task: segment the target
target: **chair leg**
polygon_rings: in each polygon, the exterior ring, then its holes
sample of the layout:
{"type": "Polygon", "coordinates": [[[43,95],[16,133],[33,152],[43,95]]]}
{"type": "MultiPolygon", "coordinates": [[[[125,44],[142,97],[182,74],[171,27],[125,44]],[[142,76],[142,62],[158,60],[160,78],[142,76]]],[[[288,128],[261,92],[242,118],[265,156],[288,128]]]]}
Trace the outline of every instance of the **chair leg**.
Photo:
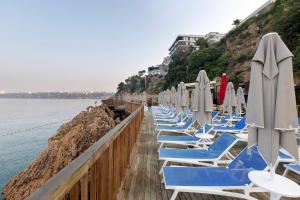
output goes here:
{"type": "Polygon", "coordinates": [[[287,168],[286,168],[283,174],[283,176],[287,177],[289,169],[287,168]]]}
{"type": "Polygon", "coordinates": [[[169,161],[165,160],[159,172],[159,174],[162,174],[163,170],[163,166],[164,168],[167,164],[168,162],[169,161]]]}
{"type": "Polygon", "coordinates": [[[165,144],[162,142],[159,147],[157,151],[158,153],[159,151],[163,146],[165,144]]]}
{"type": "Polygon", "coordinates": [[[157,136],[158,137],[159,136],[161,131],[158,131],[157,136]]]}
{"type": "Polygon", "coordinates": [[[170,199],[171,200],[175,200],[178,194],[178,191],[176,190],[175,189],[170,199]]]}

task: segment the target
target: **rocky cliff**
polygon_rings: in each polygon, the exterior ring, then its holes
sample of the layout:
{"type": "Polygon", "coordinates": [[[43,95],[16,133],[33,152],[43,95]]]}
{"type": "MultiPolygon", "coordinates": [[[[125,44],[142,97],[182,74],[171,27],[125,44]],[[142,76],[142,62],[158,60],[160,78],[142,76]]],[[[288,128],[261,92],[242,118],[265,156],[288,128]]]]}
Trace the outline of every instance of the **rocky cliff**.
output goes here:
{"type": "Polygon", "coordinates": [[[75,117],[69,122],[62,125],[54,136],[48,140],[48,148],[43,151],[39,157],[30,164],[28,168],[20,173],[9,181],[3,190],[4,197],[8,200],[19,200],[24,199],[27,197],[37,189],[50,178],[56,174],[89,147],[117,124],[119,120],[114,120],[114,113],[109,108],[104,105],[94,107],[88,107],[86,111],[83,111],[75,117]]]}
{"type": "Polygon", "coordinates": [[[268,6],[261,11],[258,15],[251,18],[226,34],[221,43],[225,48],[226,52],[231,55],[231,59],[225,71],[230,75],[232,79],[237,79],[236,82],[240,82],[248,83],[250,78],[250,64],[260,40],[263,35],[269,32],[278,32],[283,40],[294,55],[294,77],[296,85],[300,85],[300,34],[299,36],[300,24],[299,22],[300,18],[300,2],[296,0],[277,0],[275,3],[268,6]]]}

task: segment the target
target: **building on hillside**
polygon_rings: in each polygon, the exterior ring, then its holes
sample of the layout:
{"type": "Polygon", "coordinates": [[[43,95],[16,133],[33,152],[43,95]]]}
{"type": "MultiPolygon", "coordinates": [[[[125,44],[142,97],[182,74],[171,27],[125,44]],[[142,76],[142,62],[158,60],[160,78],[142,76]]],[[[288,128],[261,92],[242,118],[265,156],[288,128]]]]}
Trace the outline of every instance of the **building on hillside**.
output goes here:
{"type": "Polygon", "coordinates": [[[161,75],[161,72],[159,66],[150,66],[152,67],[148,67],[148,75],[151,76],[156,76],[161,75]]]}
{"type": "Polygon", "coordinates": [[[196,42],[199,38],[203,38],[205,36],[199,35],[178,35],[173,43],[169,49],[169,54],[172,55],[176,52],[180,51],[184,51],[183,52],[188,50],[188,48],[192,47],[196,50],[200,49],[199,48],[196,43],[196,42]]]}
{"type": "Polygon", "coordinates": [[[159,65],[148,67],[148,74],[150,77],[153,76],[165,76],[168,72],[168,65],[160,64],[159,65]]]}
{"type": "Polygon", "coordinates": [[[169,66],[164,64],[162,64],[158,65],[158,66],[160,70],[160,75],[165,76],[166,76],[168,72],[169,66]]]}
{"type": "Polygon", "coordinates": [[[205,35],[205,39],[206,39],[208,43],[213,43],[218,42],[226,35],[218,32],[209,32],[209,33],[205,35]]]}

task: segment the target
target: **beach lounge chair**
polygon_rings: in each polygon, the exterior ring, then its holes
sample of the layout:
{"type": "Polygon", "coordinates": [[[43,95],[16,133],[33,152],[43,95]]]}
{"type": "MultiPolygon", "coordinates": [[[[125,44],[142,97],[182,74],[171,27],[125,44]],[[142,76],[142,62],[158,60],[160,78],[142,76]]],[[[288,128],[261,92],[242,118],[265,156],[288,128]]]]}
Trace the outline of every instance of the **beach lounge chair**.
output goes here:
{"type": "Polygon", "coordinates": [[[191,127],[193,124],[194,123],[191,117],[185,122],[185,124],[181,126],[158,126],[154,129],[158,132],[157,136],[158,136],[162,133],[160,132],[164,132],[181,133],[190,135],[191,134],[187,132],[193,132],[193,133],[197,131],[195,129],[191,129],[191,127]]]}
{"type": "Polygon", "coordinates": [[[162,112],[154,111],[153,115],[155,118],[158,117],[172,117],[177,113],[173,110],[170,110],[166,112],[162,112]]]}
{"type": "Polygon", "coordinates": [[[232,127],[224,126],[226,127],[222,126],[214,126],[212,130],[213,131],[216,133],[218,132],[222,132],[237,133],[242,133],[246,131],[247,126],[245,117],[243,118],[232,127]]]}
{"type": "Polygon", "coordinates": [[[228,133],[224,133],[217,138],[210,146],[208,149],[189,149],[161,148],[159,151],[159,160],[164,160],[162,167],[160,172],[162,172],[162,168],[166,166],[170,162],[177,162],[190,164],[194,164],[204,166],[216,166],[221,163],[229,163],[234,157],[229,151],[236,143],[239,140],[236,136],[228,133]],[[227,156],[227,160],[221,160],[223,156],[227,156]]]}
{"type": "Polygon", "coordinates": [[[185,114],[183,114],[181,118],[180,116],[177,120],[178,121],[157,121],[153,123],[157,126],[175,126],[179,124],[184,122],[187,118],[188,116],[185,114]]]}
{"type": "MultiPolygon", "coordinates": [[[[203,128],[197,130],[195,134],[190,136],[189,135],[181,136],[162,135],[158,136],[157,138],[157,142],[160,143],[159,149],[163,147],[165,143],[166,144],[177,144],[187,146],[192,146],[199,147],[200,144],[204,144],[203,143],[200,138],[195,136],[195,135],[199,134],[208,134],[212,128],[211,126],[206,124],[203,131],[203,128]]],[[[205,144],[208,144],[206,141],[205,144]]]]}
{"type": "Polygon", "coordinates": [[[170,199],[175,200],[179,192],[187,192],[209,194],[219,195],[253,200],[256,199],[250,196],[250,192],[266,192],[261,188],[254,187],[248,177],[248,173],[253,170],[267,170],[267,165],[255,146],[251,154],[247,154],[247,147],[226,167],[179,167],[169,166],[163,168],[163,180],[166,189],[174,190],[174,191],[170,199]],[[242,189],[243,193],[238,192],[242,189]]]}
{"type": "Polygon", "coordinates": [[[283,176],[287,176],[288,172],[291,171],[299,175],[300,175],[300,165],[295,163],[291,163],[289,164],[285,164],[284,167],[286,168],[283,174],[283,176]]]}
{"type": "Polygon", "coordinates": [[[170,117],[153,117],[153,119],[155,123],[157,122],[161,122],[166,121],[164,122],[169,122],[173,121],[174,122],[182,118],[182,114],[180,113],[178,114],[174,114],[174,116],[170,117]]]}

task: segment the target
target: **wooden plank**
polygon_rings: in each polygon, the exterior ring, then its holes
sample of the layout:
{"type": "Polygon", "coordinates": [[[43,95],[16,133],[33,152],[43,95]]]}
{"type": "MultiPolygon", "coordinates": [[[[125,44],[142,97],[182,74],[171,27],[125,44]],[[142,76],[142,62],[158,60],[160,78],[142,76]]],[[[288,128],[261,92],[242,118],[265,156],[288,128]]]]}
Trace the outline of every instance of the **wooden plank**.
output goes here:
{"type": "Polygon", "coordinates": [[[88,176],[86,173],[80,180],[80,184],[81,196],[81,200],[88,200],[88,176]]]}
{"type": "Polygon", "coordinates": [[[113,142],[112,141],[109,147],[109,151],[108,162],[109,163],[108,168],[108,175],[109,173],[108,182],[108,186],[109,194],[108,192],[109,198],[107,198],[113,200],[117,198],[116,197],[117,192],[114,189],[114,164],[113,153],[114,155],[113,150],[114,150],[113,146],[113,142]]]}
{"type": "Polygon", "coordinates": [[[79,200],[80,191],[79,193],[80,190],[79,185],[79,183],[76,183],[70,191],[70,200],[79,200]]]}
{"type": "Polygon", "coordinates": [[[90,199],[92,200],[96,200],[97,198],[97,193],[96,189],[97,191],[96,184],[97,184],[96,181],[96,167],[97,166],[93,165],[90,170],[89,180],[90,186],[90,199]]]}

